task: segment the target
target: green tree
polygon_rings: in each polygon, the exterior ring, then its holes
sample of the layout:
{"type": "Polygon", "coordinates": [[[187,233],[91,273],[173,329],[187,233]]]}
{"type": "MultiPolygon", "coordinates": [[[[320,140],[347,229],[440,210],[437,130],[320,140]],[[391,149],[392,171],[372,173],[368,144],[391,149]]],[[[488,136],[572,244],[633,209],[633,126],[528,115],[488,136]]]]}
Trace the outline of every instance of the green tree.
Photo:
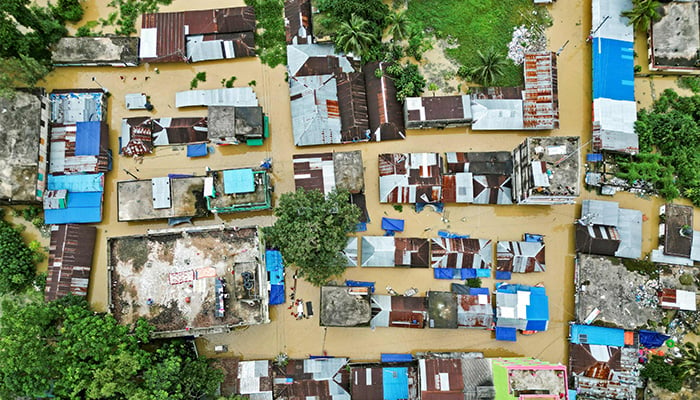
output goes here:
{"type": "Polygon", "coordinates": [[[681,390],[683,384],[682,371],[679,366],[665,362],[663,357],[657,356],[652,356],[652,358],[645,364],[640,373],[640,376],[651,380],[660,387],[675,393],[681,390]]]}
{"type": "Polygon", "coordinates": [[[477,50],[477,60],[476,64],[470,67],[469,74],[470,78],[476,83],[486,86],[493,85],[499,78],[503,76],[507,63],[505,56],[503,54],[499,53],[493,47],[484,52],[477,50]]]}
{"type": "Polygon", "coordinates": [[[682,371],[683,377],[698,377],[700,374],[700,346],[692,342],[686,342],[680,347],[681,357],[677,364],[682,371]]]}
{"type": "Polygon", "coordinates": [[[0,294],[9,293],[18,293],[27,289],[33,283],[36,273],[36,266],[34,262],[34,252],[25,243],[19,231],[9,223],[4,220],[0,220],[0,294]]]}
{"type": "MultiPolygon", "coordinates": [[[[255,8],[258,29],[256,33],[256,51],[262,63],[272,67],[286,63],[286,40],[284,16],[284,0],[245,0],[246,4],[255,8]]],[[[314,25],[316,25],[316,18],[314,15],[314,25]]]]}
{"type": "Polygon", "coordinates": [[[409,38],[409,21],[405,11],[396,11],[388,14],[387,19],[387,23],[388,27],[386,33],[387,36],[392,38],[392,40],[399,41],[409,38]]]}
{"type": "Polygon", "coordinates": [[[369,51],[378,43],[375,36],[370,31],[370,22],[354,14],[349,21],[342,22],[338,27],[334,40],[335,45],[342,51],[346,53],[351,53],[364,59],[369,51]]]}
{"type": "Polygon", "coordinates": [[[660,3],[655,0],[632,0],[633,8],[622,12],[621,15],[629,19],[628,24],[633,25],[636,30],[647,32],[652,22],[658,21],[660,17],[658,10],[660,7],[660,3]]]}
{"type": "Polygon", "coordinates": [[[58,0],[55,6],[51,6],[53,13],[57,16],[63,21],[69,21],[74,23],[80,21],[84,15],[84,11],[81,4],[81,0],[58,0]]]}
{"type": "Polygon", "coordinates": [[[419,71],[417,65],[408,63],[402,66],[396,63],[387,67],[386,71],[393,79],[397,92],[396,97],[399,102],[403,103],[406,97],[413,97],[420,96],[423,92],[426,85],[426,81],[419,71]]]}
{"type": "Polygon", "coordinates": [[[16,87],[33,87],[49,73],[49,68],[43,63],[31,57],[21,55],[17,57],[0,58],[0,97],[12,97],[16,87]]]}
{"type": "Polygon", "coordinates": [[[307,191],[299,188],[297,191],[283,194],[275,210],[276,221],[274,225],[263,229],[267,243],[280,250],[286,265],[298,267],[300,276],[315,285],[322,285],[333,276],[342,274],[346,263],[340,253],[346,246],[348,239],[347,234],[353,231],[360,218],[361,210],[349,202],[349,194],[345,191],[333,191],[326,196],[318,190],[307,191]]]}

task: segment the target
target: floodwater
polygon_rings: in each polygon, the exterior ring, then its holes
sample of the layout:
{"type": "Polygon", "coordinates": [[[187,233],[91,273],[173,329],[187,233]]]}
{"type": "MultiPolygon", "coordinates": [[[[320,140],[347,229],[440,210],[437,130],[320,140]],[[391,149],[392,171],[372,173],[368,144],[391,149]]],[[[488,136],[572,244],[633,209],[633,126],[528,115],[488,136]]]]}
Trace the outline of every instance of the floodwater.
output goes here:
{"type": "MultiPolygon", "coordinates": [[[[371,219],[366,235],[382,235],[379,222],[383,216],[406,219],[405,237],[432,237],[441,229],[493,240],[519,240],[525,231],[545,235],[547,272],[516,276],[511,282],[528,284],[545,283],[550,300],[551,323],[548,331],[529,336],[519,336],[517,343],[497,342],[490,331],[381,328],[324,328],[319,326],[317,317],[296,321],[284,305],[271,307],[271,323],[204,338],[199,341],[202,352],[211,356],[214,345],[227,344],[231,355],[253,358],[269,358],[283,351],[296,358],[325,353],[360,360],[378,359],[381,352],[400,352],[462,350],[482,351],[489,356],[530,356],[553,362],[567,363],[567,323],[573,319],[573,270],[574,262],[573,225],[581,204],[557,206],[508,206],[448,205],[445,210],[446,223],[438,213],[427,210],[419,215],[406,205],[402,213],[378,201],[377,155],[386,152],[423,152],[511,150],[529,135],[518,133],[473,133],[463,129],[436,131],[410,131],[405,141],[297,148],[293,146],[288,92],[284,67],[269,68],[253,58],[247,59],[189,64],[155,64],[129,68],[59,68],[47,78],[46,89],[95,88],[92,76],[112,94],[108,111],[112,148],[115,153],[114,168],[106,177],[103,223],[98,225],[98,235],[89,298],[95,310],[105,310],[107,302],[106,239],[115,236],[143,234],[148,230],[166,228],[166,222],[131,223],[117,222],[116,181],[132,179],[126,171],[142,178],[163,176],[169,173],[203,173],[207,166],[213,169],[256,166],[267,157],[273,157],[275,197],[293,189],[292,154],[361,149],[364,158],[367,200],[371,219]],[[154,116],[206,116],[206,108],[175,109],[175,92],[189,89],[189,82],[199,71],[207,71],[207,81],[199,85],[200,90],[221,87],[220,80],[236,76],[236,87],[256,80],[255,90],[270,121],[271,136],[262,147],[216,147],[216,153],[202,159],[187,159],[184,147],[159,148],[140,162],[116,155],[121,118],[149,114],[125,109],[124,94],[143,92],[150,96],[155,107],[154,116]]],[[[569,40],[558,61],[561,128],[551,134],[578,136],[587,144],[591,135],[591,68],[590,49],[585,42],[590,26],[590,2],[558,2],[550,6],[555,25],[548,31],[551,49],[555,51],[569,40]]],[[[431,270],[350,268],[342,278],[375,281],[378,294],[388,285],[400,292],[415,286],[423,296],[427,290],[449,290],[451,281],[433,280],[431,270]]],[[[644,251],[649,252],[656,244],[659,199],[643,199],[627,194],[618,194],[612,200],[619,201],[622,207],[639,209],[650,219],[644,223],[644,251]]],[[[251,214],[236,214],[193,221],[196,226],[225,222],[241,226],[254,224],[269,225],[273,220],[270,212],[251,214]]],[[[319,290],[300,280],[296,297],[313,303],[317,313],[319,308],[319,290]]],[[[86,21],[111,12],[104,0],[86,0],[86,21]]],[[[243,5],[243,0],[200,0],[195,7],[202,9],[243,5]]],[[[650,85],[646,82],[637,86],[641,104],[649,104],[651,94],[650,85]]],[[[192,3],[180,0],[160,11],[179,11],[193,7],[192,3]]],[[[656,78],[657,88],[673,85],[673,79],[656,78]]],[[[583,191],[581,199],[596,198],[594,193],[583,191]]],[[[287,273],[287,288],[292,287],[292,273],[287,273]]],[[[493,287],[493,279],[484,279],[484,286],[493,287]]]]}

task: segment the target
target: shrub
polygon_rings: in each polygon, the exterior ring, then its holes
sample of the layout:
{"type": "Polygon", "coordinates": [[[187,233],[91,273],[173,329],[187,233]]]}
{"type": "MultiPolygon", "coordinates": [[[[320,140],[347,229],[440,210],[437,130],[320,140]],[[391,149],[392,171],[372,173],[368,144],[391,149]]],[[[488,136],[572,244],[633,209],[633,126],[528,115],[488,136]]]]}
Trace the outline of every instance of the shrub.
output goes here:
{"type": "Polygon", "coordinates": [[[657,356],[652,356],[652,358],[645,364],[640,373],[641,376],[651,380],[660,387],[675,393],[681,390],[683,383],[682,372],[678,366],[666,363],[663,357],[657,356]]]}

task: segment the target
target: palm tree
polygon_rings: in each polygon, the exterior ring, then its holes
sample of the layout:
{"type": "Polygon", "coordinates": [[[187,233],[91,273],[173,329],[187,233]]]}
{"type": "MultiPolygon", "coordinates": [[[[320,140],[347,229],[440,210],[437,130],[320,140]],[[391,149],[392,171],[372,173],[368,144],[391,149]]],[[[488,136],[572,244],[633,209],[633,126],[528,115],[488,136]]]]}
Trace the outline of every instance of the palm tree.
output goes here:
{"type": "Polygon", "coordinates": [[[504,69],[507,65],[504,55],[497,52],[492,46],[483,54],[481,50],[477,50],[478,63],[470,68],[469,75],[474,82],[486,86],[492,85],[494,82],[504,74],[504,69]]]}
{"type": "Polygon", "coordinates": [[[686,377],[691,376],[695,377],[700,376],[700,346],[692,342],[686,342],[680,349],[682,357],[677,364],[683,371],[683,376],[686,377]]]}
{"type": "Polygon", "coordinates": [[[657,0],[632,0],[633,8],[622,12],[621,15],[629,19],[628,24],[633,25],[636,30],[647,32],[652,22],[658,21],[661,17],[658,11],[660,4],[657,0]]]}
{"type": "Polygon", "coordinates": [[[405,11],[398,11],[389,14],[386,19],[388,27],[387,30],[386,35],[390,37],[395,41],[400,41],[405,39],[409,37],[408,29],[409,21],[406,15],[405,11]]]}
{"type": "Polygon", "coordinates": [[[372,31],[372,27],[370,22],[356,15],[352,15],[350,21],[342,22],[338,28],[335,40],[336,46],[345,53],[350,53],[361,57],[367,53],[371,47],[378,41],[372,31]]]}

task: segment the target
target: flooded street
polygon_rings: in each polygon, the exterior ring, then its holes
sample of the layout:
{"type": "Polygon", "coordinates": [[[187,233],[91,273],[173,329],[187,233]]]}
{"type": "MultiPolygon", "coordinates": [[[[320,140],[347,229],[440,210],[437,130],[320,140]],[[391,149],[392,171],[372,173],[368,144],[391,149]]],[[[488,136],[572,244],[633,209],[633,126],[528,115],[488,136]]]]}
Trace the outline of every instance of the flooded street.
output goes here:
{"type": "MultiPolygon", "coordinates": [[[[153,64],[130,68],[94,67],[90,68],[60,67],[47,77],[46,90],[97,87],[93,79],[109,90],[108,120],[114,161],[113,170],[106,175],[103,221],[99,226],[89,297],[94,309],[104,311],[107,305],[107,237],[142,234],[151,229],[167,228],[167,221],[139,223],[117,222],[117,181],[133,179],[126,171],[140,178],[164,177],[171,173],[203,175],[206,167],[217,169],[257,166],[266,158],[272,157],[274,196],[294,189],[292,154],[361,150],[364,160],[367,203],[371,220],[366,235],[381,235],[380,222],[383,216],[406,219],[406,231],[400,236],[431,238],[441,229],[491,240],[520,240],[525,231],[545,235],[547,272],[515,276],[510,282],[528,284],[545,283],[550,303],[550,323],[548,331],[529,336],[519,335],[517,343],[497,342],[491,331],[381,328],[322,328],[317,316],[297,322],[285,305],[271,307],[271,323],[200,339],[200,350],[211,356],[215,345],[227,344],[230,353],[247,359],[270,358],[282,351],[295,358],[324,353],[360,360],[375,360],[383,352],[466,350],[482,351],[488,356],[532,356],[551,362],[567,363],[568,322],[573,319],[574,220],[579,216],[580,205],[540,206],[446,205],[444,217],[428,209],[419,214],[406,205],[400,213],[390,205],[379,204],[377,154],[391,152],[510,151],[527,137],[538,133],[476,133],[463,129],[409,131],[404,141],[296,148],[293,144],[288,88],[283,65],[273,69],[262,65],[257,57],[190,64],[153,64]],[[236,146],[216,147],[215,153],[203,158],[187,159],[185,146],[159,147],[140,162],[117,155],[121,118],[138,116],[183,117],[207,116],[205,107],[175,108],[175,92],[187,90],[195,73],[206,71],[206,82],[200,82],[198,89],[222,88],[221,80],[236,76],[236,88],[256,80],[254,90],[270,122],[270,136],[261,147],[236,146]],[[156,109],[152,113],[125,110],[124,94],[147,93],[156,109]]],[[[543,135],[580,136],[582,145],[591,139],[591,53],[585,39],[589,32],[591,16],[590,2],[561,2],[550,7],[555,26],[549,29],[550,49],[555,51],[569,41],[558,59],[560,117],[560,129],[543,135]]],[[[451,281],[433,279],[431,269],[413,269],[349,268],[342,278],[376,282],[377,293],[383,294],[388,284],[400,292],[415,286],[423,296],[427,290],[449,290],[451,281]]],[[[657,246],[658,208],[663,202],[658,199],[643,199],[625,193],[602,199],[619,201],[621,207],[641,210],[648,218],[643,227],[643,254],[657,246]]],[[[270,225],[273,219],[270,211],[227,215],[193,220],[194,225],[201,226],[224,222],[234,225],[270,225]]],[[[162,7],[161,11],[243,6],[243,1],[203,0],[196,3],[175,0],[172,6],[162,7]]],[[[319,310],[319,289],[299,280],[297,298],[313,302],[315,313],[319,310]]],[[[106,15],[111,11],[102,0],[87,0],[85,21],[106,15]]],[[[637,80],[637,95],[641,105],[650,104],[652,92],[648,80],[637,80]]],[[[655,94],[675,84],[674,78],[654,78],[655,94]]],[[[594,192],[582,191],[581,199],[597,198],[594,192]]],[[[293,272],[287,271],[287,301],[293,272]]],[[[483,279],[483,286],[493,289],[494,279],[483,279]]],[[[695,230],[700,228],[696,217],[695,230]]]]}

